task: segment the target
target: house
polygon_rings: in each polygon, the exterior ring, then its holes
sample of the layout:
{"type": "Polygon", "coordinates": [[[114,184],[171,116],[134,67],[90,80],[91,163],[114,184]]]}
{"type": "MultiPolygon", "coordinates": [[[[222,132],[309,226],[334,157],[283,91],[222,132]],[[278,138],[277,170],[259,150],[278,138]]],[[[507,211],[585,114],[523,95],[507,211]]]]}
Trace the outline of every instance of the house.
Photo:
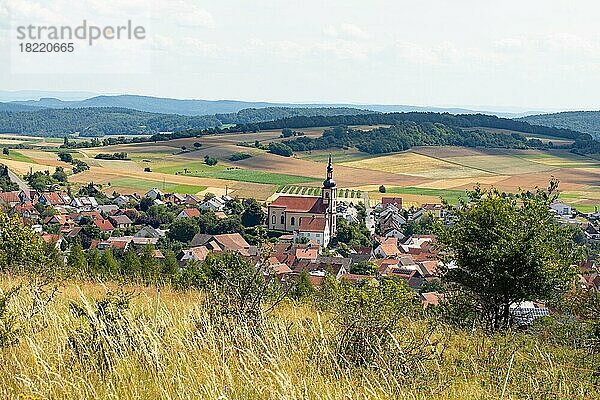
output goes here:
{"type": "Polygon", "coordinates": [[[174,193],[170,194],[168,194],[164,197],[165,202],[175,205],[180,205],[184,204],[186,200],[186,196],[182,194],[174,193]]]}
{"type": "Polygon", "coordinates": [[[8,192],[1,192],[0,195],[0,204],[4,204],[10,208],[11,208],[20,203],[21,203],[21,199],[19,196],[20,192],[16,191],[10,191],[8,192]]]}
{"type": "Polygon", "coordinates": [[[83,209],[90,210],[95,208],[98,207],[98,203],[96,199],[93,197],[81,197],[77,198],[73,198],[70,204],[72,206],[79,209],[83,209]]]}
{"type": "Polygon", "coordinates": [[[205,260],[210,251],[206,246],[198,246],[194,247],[184,250],[183,256],[179,260],[181,264],[184,264],[191,261],[202,262],[205,260]]]}
{"type": "Polygon", "coordinates": [[[118,206],[114,204],[108,204],[106,205],[99,205],[96,209],[103,214],[108,215],[109,215],[113,214],[119,210],[119,206],[118,206]]]}
{"type": "Polygon", "coordinates": [[[31,219],[35,219],[39,217],[40,215],[36,208],[35,207],[31,202],[27,202],[29,203],[17,204],[13,209],[13,213],[15,213],[24,218],[31,219]]]}
{"type": "Polygon", "coordinates": [[[195,206],[201,203],[202,201],[198,196],[191,194],[187,194],[185,197],[185,204],[191,206],[195,206]]]}
{"type": "Polygon", "coordinates": [[[572,213],[572,209],[569,205],[562,202],[556,201],[550,205],[550,209],[558,215],[571,215],[572,213]]]}
{"type": "Polygon", "coordinates": [[[243,237],[238,233],[228,234],[214,235],[213,238],[220,246],[224,251],[238,252],[240,254],[248,256],[257,254],[257,249],[253,246],[249,245],[243,237]]]}
{"type": "Polygon", "coordinates": [[[429,252],[432,245],[435,240],[435,236],[431,235],[414,235],[406,239],[404,243],[399,246],[401,250],[406,253],[416,254],[422,252],[429,252]]]}
{"type": "Polygon", "coordinates": [[[268,258],[262,266],[260,263],[255,266],[258,267],[263,267],[263,274],[266,276],[273,274],[283,280],[282,276],[290,274],[294,271],[286,264],[279,261],[276,257],[273,256],[268,258]]]}
{"type": "Polygon", "coordinates": [[[337,207],[337,217],[340,217],[344,219],[349,223],[358,223],[359,221],[358,215],[358,211],[351,203],[343,202],[338,202],[337,207]]]}
{"type": "Polygon", "coordinates": [[[61,214],[55,214],[57,215],[50,216],[45,218],[43,222],[47,225],[59,225],[61,230],[62,229],[67,229],[71,228],[75,225],[75,221],[74,221],[69,217],[67,215],[61,214]]]}
{"type": "Polygon", "coordinates": [[[165,236],[165,231],[158,229],[151,227],[153,226],[147,225],[134,234],[134,237],[147,238],[153,238],[157,239],[161,238],[165,236]]]}
{"type": "Polygon", "coordinates": [[[227,202],[231,200],[231,198],[227,196],[214,196],[206,200],[200,205],[200,209],[204,211],[209,210],[215,212],[220,212],[224,211],[227,202]]]}
{"type": "Polygon", "coordinates": [[[252,246],[246,242],[246,240],[238,233],[214,235],[210,235],[198,233],[192,238],[191,245],[193,247],[197,247],[204,246],[213,251],[218,252],[226,251],[239,253],[245,256],[252,256],[258,253],[256,246],[252,246]]]}
{"type": "Polygon", "coordinates": [[[22,203],[25,203],[30,202],[34,204],[38,202],[39,198],[39,194],[36,190],[30,189],[24,189],[19,192],[19,197],[22,203]]]}
{"type": "Polygon", "coordinates": [[[115,230],[115,228],[111,223],[109,220],[103,219],[95,219],[94,221],[93,219],[93,224],[101,230],[99,231],[111,233],[115,230]]]}
{"type": "Polygon", "coordinates": [[[445,210],[442,204],[434,203],[426,203],[421,206],[421,208],[412,215],[412,220],[417,221],[421,218],[426,215],[431,215],[437,218],[445,218],[447,214],[447,210],[445,210]]]}
{"type": "Polygon", "coordinates": [[[385,232],[391,230],[395,229],[397,230],[401,230],[403,225],[406,224],[406,219],[401,215],[397,213],[390,213],[380,217],[379,224],[380,230],[385,232]]]}
{"type": "Polygon", "coordinates": [[[126,229],[132,226],[133,222],[131,220],[127,215],[121,215],[114,215],[110,217],[109,218],[109,219],[115,227],[119,228],[120,229],[126,229]]]}
{"type": "Polygon", "coordinates": [[[384,209],[392,205],[399,210],[402,210],[403,206],[403,199],[398,197],[382,197],[381,206],[384,209]]]}
{"type": "Polygon", "coordinates": [[[183,210],[177,215],[177,218],[189,218],[198,217],[200,216],[200,212],[198,209],[194,208],[187,208],[183,210]]]}
{"type": "Polygon", "coordinates": [[[148,197],[152,199],[153,200],[160,200],[164,198],[166,196],[165,195],[160,189],[156,188],[152,188],[152,189],[147,192],[146,191],[145,197],[148,197]]]}
{"type": "Polygon", "coordinates": [[[379,258],[390,258],[398,256],[402,253],[401,252],[396,244],[388,242],[384,242],[377,247],[374,251],[374,255],[379,258]]]}
{"type": "Polygon", "coordinates": [[[127,206],[130,202],[131,200],[128,196],[120,195],[119,195],[112,200],[112,202],[120,208],[127,206]]]}
{"type": "Polygon", "coordinates": [[[327,274],[330,274],[339,280],[342,275],[349,273],[350,267],[353,261],[349,258],[341,257],[325,257],[321,256],[314,260],[299,260],[294,267],[294,273],[300,274],[303,271],[307,271],[312,276],[319,276],[323,277],[327,274]]]}
{"type": "Polygon", "coordinates": [[[336,184],[332,177],[333,171],[333,167],[331,157],[329,157],[329,161],[327,169],[327,175],[322,187],[320,197],[304,196],[280,196],[268,206],[268,229],[290,232],[298,231],[300,224],[301,218],[317,218],[326,219],[328,222],[329,238],[335,237],[337,228],[336,219],[337,189],[336,184]]]}
{"type": "Polygon", "coordinates": [[[80,223],[81,219],[85,217],[93,221],[95,220],[99,220],[103,219],[102,215],[97,211],[85,211],[81,212],[78,212],[70,214],[71,218],[78,223],[80,223]]]}
{"type": "Polygon", "coordinates": [[[315,260],[318,258],[319,252],[319,248],[310,245],[306,245],[308,246],[304,248],[296,248],[294,255],[296,259],[301,260],[303,259],[308,260],[315,260]]]}
{"type": "Polygon", "coordinates": [[[314,242],[324,247],[328,247],[330,240],[329,220],[325,218],[313,216],[311,217],[301,217],[299,226],[297,230],[294,234],[294,239],[297,243],[301,238],[305,238],[310,242],[314,242]]]}
{"type": "Polygon", "coordinates": [[[71,198],[66,194],[61,193],[57,192],[43,192],[39,198],[39,202],[46,206],[65,205],[69,205],[71,202],[71,198]]]}

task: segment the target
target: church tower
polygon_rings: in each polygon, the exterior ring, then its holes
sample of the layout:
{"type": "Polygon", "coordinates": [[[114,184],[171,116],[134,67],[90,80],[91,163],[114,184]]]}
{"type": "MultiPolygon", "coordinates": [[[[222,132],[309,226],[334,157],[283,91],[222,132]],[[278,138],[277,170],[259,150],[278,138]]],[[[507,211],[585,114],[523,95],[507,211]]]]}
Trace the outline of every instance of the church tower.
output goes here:
{"type": "Polygon", "coordinates": [[[336,216],[337,212],[336,208],[337,204],[337,190],[336,183],[333,179],[333,168],[331,155],[330,154],[327,169],[327,175],[326,179],[323,183],[322,194],[322,201],[326,209],[326,217],[329,221],[330,236],[332,237],[336,236],[337,227],[336,224],[336,216]]]}

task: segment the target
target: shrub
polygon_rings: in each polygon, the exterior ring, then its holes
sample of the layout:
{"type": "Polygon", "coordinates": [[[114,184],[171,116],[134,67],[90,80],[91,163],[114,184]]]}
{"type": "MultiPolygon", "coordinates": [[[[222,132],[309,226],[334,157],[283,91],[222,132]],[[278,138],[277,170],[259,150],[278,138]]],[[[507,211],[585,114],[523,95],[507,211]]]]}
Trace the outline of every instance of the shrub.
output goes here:
{"type": "Polygon", "coordinates": [[[253,155],[246,153],[233,153],[229,158],[230,161],[239,161],[253,157],[251,156],[253,155]]]}
{"type": "Polygon", "coordinates": [[[274,154],[282,156],[289,157],[293,155],[293,151],[290,147],[285,144],[281,143],[271,142],[268,147],[268,152],[274,154]]]}
{"type": "Polygon", "coordinates": [[[219,161],[215,158],[211,157],[207,155],[204,158],[204,162],[206,165],[213,166],[217,164],[218,162],[219,161]]]}
{"type": "Polygon", "coordinates": [[[401,318],[409,313],[416,313],[419,306],[415,294],[402,282],[390,279],[385,279],[380,281],[366,280],[356,284],[343,281],[337,286],[333,312],[338,331],[336,348],[340,361],[358,366],[366,366],[372,364],[382,357],[397,357],[401,355],[401,349],[397,348],[394,333],[398,328],[401,318]]]}

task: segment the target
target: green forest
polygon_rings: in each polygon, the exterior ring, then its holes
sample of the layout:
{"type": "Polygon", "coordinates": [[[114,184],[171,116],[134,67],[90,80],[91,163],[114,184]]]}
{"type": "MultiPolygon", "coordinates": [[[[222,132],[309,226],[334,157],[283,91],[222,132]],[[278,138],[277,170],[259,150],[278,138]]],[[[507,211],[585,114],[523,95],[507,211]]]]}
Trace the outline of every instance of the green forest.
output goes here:
{"type": "Polygon", "coordinates": [[[550,146],[537,139],[527,139],[524,135],[516,133],[511,134],[497,133],[482,130],[468,131],[444,125],[440,123],[418,123],[406,121],[388,128],[381,127],[370,131],[357,130],[339,126],[325,131],[321,137],[317,138],[301,137],[283,142],[294,151],[323,150],[333,148],[348,148],[353,147],[370,154],[378,154],[396,152],[410,149],[415,146],[440,146],[444,145],[474,147],[505,148],[546,148],[550,146]]]}
{"type": "Polygon", "coordinates": [[[342,115],[362,113],[367,111],[349,108],[279,108],[275,107],[258,109],[246,109],[235,113],[198,116],[186,116],[174,114],[161,114],[145,112],[122,108],[102,107],[95,108],[51,109],[45,109],[34,111],[0,111],[0,133],[15,133],[26,135],[63,136],[79,132],[81,136],[128,135],[157,134],[161,132],[173,132],[192,129],[198,130],[234,124],[246,124],[297,116],[328,115],[342,115]]]}
{"type": "Polygon", "coordinates": [[[589,134],[596,138],[600,137],[600,111],[576,111],[574,112],[563,112],[551,114],[546,114],[530,116],[522,118],[521,120],[532,124],[574,130],[589,134]]]}

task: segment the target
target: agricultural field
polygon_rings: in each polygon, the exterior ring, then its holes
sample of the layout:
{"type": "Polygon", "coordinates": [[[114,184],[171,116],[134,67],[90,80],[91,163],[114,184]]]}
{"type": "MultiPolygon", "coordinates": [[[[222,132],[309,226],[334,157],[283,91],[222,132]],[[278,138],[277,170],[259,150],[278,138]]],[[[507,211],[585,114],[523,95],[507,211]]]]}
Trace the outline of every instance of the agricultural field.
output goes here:
{"type": "MultiPolygon", "coordinates": [[[[382,155],[371,155],[352,149],[339,149],[298,153],[289,158],[271,154],[254,146],[255,141],[265,144],[281,140],[281,131],[273,130],[256,133],[211,135],[156,143],[141,143],[72,150],[73,156],[90,164],[91,170],[71,177],[70,181],[76,185],[92,182],[104,185],[106,191],[124,193],[140,192],[155,187],[187,193],[212,193],[255,198],[262,201],[276,197],[276,193],[318,195],[330,152],[335,166],[334,177],[342,195],[348,194],[348,200],[359,201],[366,192],[373,203],[383,196],[379,189],[383,184],[387,195],[399,195],[409,204],[439,202],[441,197],[453,204],[476,184],[486,187],[493,186],[502,190],[516,191],[520,188],[546,187],[551,178],[559,179],[563,200],[583,211],[591,211],[600,206],[600,161],[561,150],[546,151],[468,148],[456,147],[417,147],[405,152],[382,155]],[[129,160],[124,161],[94,159],[97,153],[127,152],[129,160]],[[230,162],[231,155],[244,152],[252,157],[230,162]],[[218,159],[217,165],[209,166],[204,163],[205,156],[218,159]]],[[[8,157],[0,155],[0,162],[6,164],[17,173],[24,174],[30,171],[51,170],[60,165],[69,171],[71,166],[59,161],[56,154],[61,138],[24,137],[31,146],[25,149],[12,149],[8,157]]],[[[319,136],[324,128],[300,129],[308,136],[319,136]]],[[[0,140],[16,141],[15,135],[0,135],[0,140]]]]}

